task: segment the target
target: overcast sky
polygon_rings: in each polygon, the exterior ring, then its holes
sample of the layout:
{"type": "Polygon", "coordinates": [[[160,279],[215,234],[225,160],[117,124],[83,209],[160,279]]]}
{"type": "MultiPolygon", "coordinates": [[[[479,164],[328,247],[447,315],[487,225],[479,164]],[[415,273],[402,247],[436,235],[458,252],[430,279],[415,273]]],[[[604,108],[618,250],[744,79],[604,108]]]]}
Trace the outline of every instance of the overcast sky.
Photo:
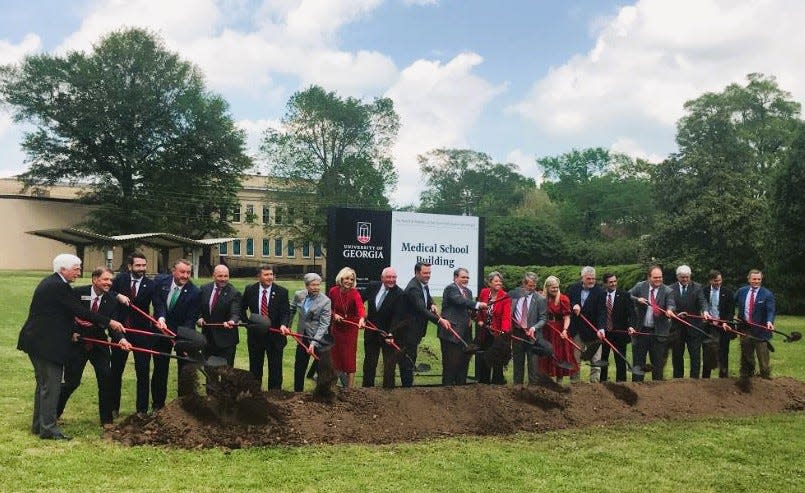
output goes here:
{"type": "MultiPolygon", "coordinates": [[[[402,124],[393,156],[401,179],[392,199],[398,206],[417,202],[421,187],[415,156],[438,147],[468,148],[489,153],[497,160],[516,163],[524,174],[540,179],[534,158],[596,145],[657,161],[675,150],[674,125],[683,113],[683,103],[707,91],[718,91],[731,82],[743,82],[750,71],[775,75],[781,87],[801,102],[805,96],[805,36],[801,36],[805,2],[793,0],[649,0],[634,2],[603,0],[137,0],[0,0],[0,64],[15,63],[30,53],[87,50],[105,33],[123,27],[146,27],[160,34],[170,48],[203,69],[210,89],[223,95],[230,102],[232,117],[248,132],[250,149],[256,150],[262,130],[279,122],[290,94],[315,83],[344,95],[370,99],[381,95],[393,98],[402,124]]],[[[7,110],[0,111],[0,176],[10,176],[25,170],[24,155],[19,148],[23,127],[12,122],[7,110]]]]}

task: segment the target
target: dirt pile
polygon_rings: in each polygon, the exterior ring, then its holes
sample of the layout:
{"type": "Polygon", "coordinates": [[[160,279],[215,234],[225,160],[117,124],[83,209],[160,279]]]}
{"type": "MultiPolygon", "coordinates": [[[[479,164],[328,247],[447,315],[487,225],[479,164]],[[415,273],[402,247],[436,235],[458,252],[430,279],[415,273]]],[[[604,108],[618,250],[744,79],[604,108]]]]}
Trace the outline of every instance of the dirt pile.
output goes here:
{"type": "Polygon", "coordinates": [[[340,390],[332,402],[323,402],[310,395],[278,391],[258,393],[253,386],[248,392],[241,389],[249,386],[245,372],[234,370],[221,378],[219,397],[188,396],[176,400],[148,419],[129,418],[107,434],[110,438],[130,445],[151,444],[190,448],[218,447],[235,448],[276,445],[300,445],[318,443],[390,443],[459,435],[503,435],[520,431],[541,432],[558,429],[671,419],[681,419],[711,416],[742,416],[805,410],[805,383],[788,378],[769,380],[754,379],[749,392],[738,387],[735,380],[725,379],[633,383],[580,384],[567,388],[531,386],[526,388],[480,385],[385,390],[380,388],[340,390]]]}

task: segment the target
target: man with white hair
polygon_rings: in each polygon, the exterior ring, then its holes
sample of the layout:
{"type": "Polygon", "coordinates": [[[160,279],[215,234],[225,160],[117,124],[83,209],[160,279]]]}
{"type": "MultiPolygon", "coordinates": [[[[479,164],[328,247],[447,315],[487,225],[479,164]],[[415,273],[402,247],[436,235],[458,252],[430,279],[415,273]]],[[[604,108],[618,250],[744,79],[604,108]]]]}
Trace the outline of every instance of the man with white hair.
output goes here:
{"type": "Polygon", "coordinates": [[[70,440],[69,436],[63,434],[57,423],[57,410],[64,365],[70,355],[75,316],[99,326],[121,332],[124,328],[119,322],[112,320],[107,316],[83,306],[74,294],[70,284],[81,274],[81,261],[77,256],[69,254],[59,254],[53,260],[53,274],[42,280],[35,290],[30,305],[28,318],[20,331],[17,348],[28,354],[34,369],[36,384],[31,432],[43,439],[70,440]]]}
{"type": "MultiPolygon", "coordinates": [[[[600,361],[602,354],[601,343],[598,336],[598,330],[605,329],[605,309],[606,295],[604,289],[597,284],[595,267],[586,266],[581,269],[580,280],[569,288],[568,295],[574,316],[571,319],[570,334],[576,344],[585,349],[584,355],[580,350],[575,350],[574,354],[577,365],[581,364],[582,359],[589,359],[593,361],[600,361]],[[586,318],[596,329],[591,328],[582,318],[586,318]]],[[[596,366],[591,366],[589,379],[592,384],[600,381],[600,368],[596,366]]],[[[571,382],[578,382],[580,378],[580,371],[571,376],[571,382]]]]}
{"type": "MultiPolygon", "coordinates": [[[[674,320],[672,326],[670,347],[672,355],[673,378],[682,378],[684,374],[684,353],[687,346],[690,358],[690,378],[699,378],[701,369],[703,336],[701,332],[686,325],[674,320]]],[[[670,285],[675,301],[676,309],[681,317],[690,314],[698,316],[709,316],[709,306],[701,285],[691,280],[691,268],[686,265],[679,265],[676,270],[677,282],[670,285]]],[[[712,326],[701,327],[700,319],[691,318],[686,321],[709,332],[713,330],[712,326]]]]}

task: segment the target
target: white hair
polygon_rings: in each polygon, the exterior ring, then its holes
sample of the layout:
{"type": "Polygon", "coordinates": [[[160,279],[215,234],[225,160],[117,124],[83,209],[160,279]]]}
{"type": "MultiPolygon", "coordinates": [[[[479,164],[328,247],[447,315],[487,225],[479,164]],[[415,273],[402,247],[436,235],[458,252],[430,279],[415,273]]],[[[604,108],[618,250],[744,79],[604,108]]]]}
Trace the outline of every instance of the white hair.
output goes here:
{"type": "Polygon", "coordinates": [[[72,254],[68,254],[64,253],[56,256],[53,260],[52,264],[54,273],[58,273],[63,269],[67,270],[71,269],[77,265],[80,266],[82,262],[80,258],[72,254]]]}
{"type": "Polygon", "coordinates": [[[589,275],[594,276],[596,275],[596,271],[594,267],[590,266],[586,266],[581,269],[581,276],[589,275]]]}
{"type": "Polygon", "coordinates": [[[309,273],[305,274],[303,279],[304,281],[304,285],[307,286],[311,283],[315,281],[317,281],[321,282],[321,277],[316,273],[309,273]]]}
{"type": "Polygon", "coordinates": [[[685,265],[681,265],[677,267],[676,271],[676,275],[683,275],[690,276],[691,274],[691,269],[689,266],[685,265]]]}

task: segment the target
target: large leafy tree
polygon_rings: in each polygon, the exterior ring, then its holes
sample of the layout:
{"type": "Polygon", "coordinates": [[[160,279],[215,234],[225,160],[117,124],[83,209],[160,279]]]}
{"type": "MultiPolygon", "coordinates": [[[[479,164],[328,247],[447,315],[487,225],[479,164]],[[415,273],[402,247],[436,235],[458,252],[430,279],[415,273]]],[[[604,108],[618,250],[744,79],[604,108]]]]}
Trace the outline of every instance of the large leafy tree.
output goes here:
{"type": "Polygon", "coordinates": [[[535,188],[535,181],[520,174],[516,165],[508,163],[495,163],[488,154],[466,149],[438,149],[418,157],[420,169],[426,180],[426,188],[421,194],[420,211],[462,215],[503,216],[510,215],[523,200],[527,193],[535,188]]]}
{"type": "Polygon", "coordinates": [[[397,175],[390,156],[390,150],[399,129],[399,120],[390,98],[378,98],[371,102],[366,102],[350,97],[343,98],[317,85],[291,95],[280,129],[267,131],[261,148],[274,175],[286,179],[286,192],[280,195],[272,191],[272,199],[293,203],[294,216],[280,224],[272,224],[269,228],[296,239],[324,244],[326,236],[326,215],[324,211],[328,206],[350,206],[370,208],[389,208],[388,196],[397,184],[397,175]]]}
{"type": "Polygon", "coordinates": [[[544,181],[541,187],[559,209],[560,227],[569,234],[587,241],[621,237],[635,237],[649,230],[653,219],[647,212],[651,201],[651,189],[647,172],[648,163],[600,148],[588,148],[579,150],[575,149],[562,155],[539,158],[536,163],[544,170],[544,181]]]}
{"type": "Polygon", "coordinates": [[[90,53],[72,52],[60,57],[46,54],[27,57],[20,65],[0,67],[0,98],[12,107],[16,121],[30,121],[36,128],[25,135],[22,145],[27,155],[28,170],[20,177],[27,187],[45,187],[64,180],[84,184],[82,199],[99,205],[85,225],[102,233],[132,233],[148,231],[165,231],[192,237],[231,233],[226,214],[237,202],[241,173],[252,164],[244,153],[244,134],[235,127],[224,99],[206,91],[201,73],[192,65],[168,50],[157,36],[145,30],[132,29],[112,33],[102,38],[90,53]]]}
{"type": "Polygon", "coordinates": [[[655,256],[669,263],[686,262],[702,272],[714,267],[724,270],[728,280],[739,281],[750,267],[762,267],[769,257],[770,234],[769,195],[771,181],[781,163],[786,160],[790,145],[800,125],[799,115],[800,105],[793,101],[790,94],[780,89],[773,77],[750,73],[746,85],[732,84],[719,93],[707,93],[685,104],[686,115],[677,123],[679,151],[653,170],[655,208],[660,214],[657,228],[652,235],[650,245],[655,256]]]}

